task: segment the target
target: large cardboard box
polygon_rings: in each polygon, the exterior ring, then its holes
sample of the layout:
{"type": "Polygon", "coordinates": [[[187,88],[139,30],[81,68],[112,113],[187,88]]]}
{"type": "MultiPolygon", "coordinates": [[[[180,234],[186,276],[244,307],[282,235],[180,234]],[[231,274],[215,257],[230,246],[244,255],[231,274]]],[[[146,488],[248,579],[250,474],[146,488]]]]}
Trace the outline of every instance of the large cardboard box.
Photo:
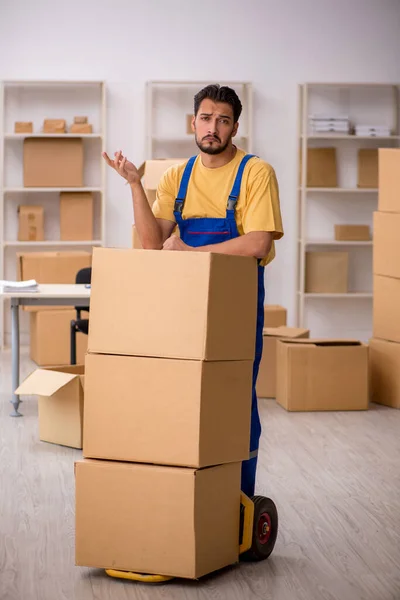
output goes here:
{"type": "Polygon", "coordinates": [[[348,266],[349,256],[348,252],[339,252],[334,251],[330,252],[306,252],[305,293],[348,293],[348,266]]]}
{"type": "Polygon", "coordinates": [[[254,359],[255,343],[257,291],[257,264],[254,258],[199,252],[168,252],[145,250],[95,248],[93,254],[89,338],[88,348],[91,353],[98,353],[206,360],[250,360],[254,359]]]}
{"type": "Polygon", "coordinates": [[[374,276],[373,297],[373,333],[374,337],[392,341],[400,343],[400,279],[376,275],[374,276]]]}
{"type": "Polygon", "coordinates": [[[343,225],[335,224],[334,228],[335,236],[335,240],[340,241],[369,241],[371,238],[370,231],[370,227],[367,225],[343,225]]]}
{"type": "Polygon", "coordinates": [[[57,138],[49,138],[51,139],[33,137],[24,139],[24,187],[81,187],[84,185],[83,176],[83,144],[82,139],[78,138],[65,139],[57,138]]]}
{"type": "Polygon", "coordinates": [[[72,251],[56,251],[52,252],[39,252],[17,253],[17,266],[18,278],[21,280],[35,279],[38,283],[75,283],[76,274],[81,268],[91,267],[92,257],[90,252],[72,251]]]}
{"type": "MultiPolygon", "coordinates": [[[[46,307],[47,311],[41,309],[30,312],[30,358],[39,366],[45,366],[66,365],[70,364],[70,321],[77,318],[75,309],[46,307]]],[[[83,363],[87,348],[88,336],[80,332],[76,334],[76,343],[77,363],[83,363]]],[[[82,312],[82,319],[89,313],[82,312]]]]}
{"type": "Polygon", "coordinates": [[[400,148],[379,148],[379,192],[378,209],[383,212],[400,213],[400,182],[399,178],[400,168],[400,148]]]}
{"type": "Polygon", "coordinates": [[[71,241],[93,240],[93,195],[89,192],[60,192],[60,240],[71,241]]]}
{"type": "Polygon", "coordinates": [[[389,277],[400,278],[400,238],[399,234],[400,228],[400,214],[375,212],[374,217],[373,250],[373,273],[377,275],[383,275],[389,277]]]}
{"type": "Polygon", "coordinates": [[[308,338],[310,333],[307,329],[279,326],[281,327],[266,327],[263,331],[263,352],[258,375],[256,389],[258,397],[267,398],[276,398],[276,363],[277,341],[280,339],[291,338],[289,339],[308,338]]]}
{"type": "Polygon", "coordinates": [[[25,205],[20,205],[18,208],[18,219],[19,223],[18,236],[19,241],[44,241],[44,211],[43,206],[25,205]]]}
{"type": "Polygon", "coordinates": [[[371,401],[394,408],[400,408],[400,344],[395,342],[377,339],[371,339],[369,342],[369,356],[370,372],[371,394],[371,401]]]}
{"type": "Polygon", "coordinates": [[[287,323],[287,309],[279,305],[264,305],[264,327],[276,327],[285,326],[287,323]]]}
{"type": "Polygon", "coordinates": [[[313,339],[305,340],[281,340],[277,344],[277,392],[276,401],[288,411],[364,410],[368,408],[368,347],[358,341],[346,340],[317,340],[313,339]]]}
{"type": "Polygon", "coordinates": [[[138,170],[140,175],[143,180],[143,186],[150,205],[151,207],[153,205],[156,199],[156,191],[161,178],[166,170],[172,166],[185,162],[189,159],[185,158],[176,158],[174,159],[158,159],[148,160],[141,164],[138,170]]]}
{"type": "Polygon", "coordinates": [[[307,148],[307,187],[337,187],[337,172],[336,149],[332,147],[326,148],[307,148]]]}
{"type": "Polygon", "coordinates": [[[219,361],[215,362],[93,354],[87,354],[85,364],[86,371],[85,386],[85,430],[84,457],[180,466],[199,467],[246,460],[249,454],[250,421],[253,361],[219,361]],[[114,402],[118,397],[118,409],[114,402]]]}
{"type": "Polygon", "coordinates": [[[197,470],[187,468],[167,467],[108,461],[86,460],[75,464],[76,488],[76,565],[175,576],[183,578],[197,578],[238,561],[239,542],[240,484],[241,463],[233,463],[197,470]]]}
{"type": "Polygon", "coordinates": [[[358,182],[357,184],[359,188],[378,188],[378,149],[368,149],[364,148],[358,150],[358,182]]]}
{"type": "Polygon", "coordinates": [[[40,440],[74,448],[82,449],[83,415],[83,390],[84,368],[82,364],[68,367],[58,367],[54,369],[39,369],[35,371],[17,388],[16,393],[23,395],[38,395],[39,435],[40,440]]]}

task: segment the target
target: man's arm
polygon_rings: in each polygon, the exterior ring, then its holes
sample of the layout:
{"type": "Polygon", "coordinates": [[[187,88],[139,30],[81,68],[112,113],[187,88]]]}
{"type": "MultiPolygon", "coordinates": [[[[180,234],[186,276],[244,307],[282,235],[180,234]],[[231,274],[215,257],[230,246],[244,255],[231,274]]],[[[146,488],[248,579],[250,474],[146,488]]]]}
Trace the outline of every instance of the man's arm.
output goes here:
{"type": "Polygon", "coordinates": [[[179,238],[173,236],[166,240],[163,246],[163,250],[179,250],[209,252],[255,257],[261,259],[268,255],[272,244],[272,233],[261,231],[254,231],[220,243],[198,247],[192,247],[186,244],[179,238]]]}

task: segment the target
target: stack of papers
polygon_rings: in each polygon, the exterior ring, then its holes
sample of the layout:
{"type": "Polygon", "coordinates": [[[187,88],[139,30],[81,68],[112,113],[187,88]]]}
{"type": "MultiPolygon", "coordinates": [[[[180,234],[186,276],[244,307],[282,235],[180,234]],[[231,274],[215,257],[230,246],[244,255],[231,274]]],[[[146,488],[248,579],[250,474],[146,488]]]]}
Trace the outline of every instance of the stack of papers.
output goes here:
{"type": "Polygon", "coordinates": [[[350,130],[350,121],[348,116],[315,115],[309,115],[309,126],[311,134],[330,133],[336,133],[349,134],[350,130]]]}
{"type": "Polygon", "coordinates": [[[372,137],[381,136],[379,137],[386,136],[390,136],[391,132],[390,127],[383,125],[357,125],[355,128],[355,134],[359,136],[368,136],[372,137]]]}
{"type": "Polygon", "coordinates": [[[37,282],[33,279],[30,280],[18,281],[0,280],[0,291],[4,293],[17,292],[15,291],[22,292],[35,292],[39,291],[39,287],[37,282]]]}

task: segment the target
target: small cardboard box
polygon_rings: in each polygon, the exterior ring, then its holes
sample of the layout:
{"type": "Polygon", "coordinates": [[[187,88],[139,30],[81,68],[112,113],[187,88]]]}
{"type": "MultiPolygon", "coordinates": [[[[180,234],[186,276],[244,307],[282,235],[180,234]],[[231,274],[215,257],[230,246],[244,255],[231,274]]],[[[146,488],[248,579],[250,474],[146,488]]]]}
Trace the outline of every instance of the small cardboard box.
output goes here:
{"type": "Polygon", "coordinates": [[[369,357],[370,373],[371,395],[371,401],[394,408],[400,409],[400,344],[395,342],[373,338],[369,342],[369,357]]]}
{"type": "Polygon", "coordinates": [[[241,463],[233,463],[197,470],[186,468],[168,467],[109,461],[86,460],[75,464],[76,489],[76,565],[166,575],[195,579],[238,561],[240,509],[240,483],[241,463]]]}
{"type": "Polygon", "coordinates": [[[287,309],[279,305],[264,305],[264,327],[271,327],[269,328],[284,326],[287,324],[287,309]]]}
{"type": "Polygon", "coordinates": [[[18,206],[18,223],[19,221],[18,238],[19,241],[44,241],[44,211],[43,206],[25,205],[18,206]]]}
{"type": "Polygon", "coordinates": [[[192,135],[194,134],[192,127],[193,114],[187,114],[186,117],[186,133],[192,135]]]}
{"type": "Polygon", "coordinates": [[[143,249],[143,248],[140,241],[136,227],[133,224],[132,229],[132,248],[135,249],[143,249]]]}
{"type": "Polygon", "coordinates": [[[307,187],[337,187],[337,174],[336,149],[332,147],[326,148],[307,148],[307,187]]]}
{"type": "Polygon", "coordinates": [[[174,159],[158,159],[148,160],[143,163],[140,166],[138,170],[140,175],[143,180],[143,186],[150,206],[152,206],[156,199],[156,191],[161,178],[166,170],[173,166],[187,161],[187,158],[178,158],[174,159]]]}
{"type": "Polygon", "coordinates": [[[373,273],[376,275],[383,275],[389,277],[400,278],[400,238],[399,234],[400,228],[400,214],[391,213],[375,212],[374,217],[373,244],[373,273]]]}
{"type": "Polygon", "coordinates": [[[43,132],[46,133],[65,133],[66,131],[66,121],[63,119],[45,119],[44,121],[43,128],[43,132]]]}
{"type": "Polygon", "coordinates": [[[257,265],[255,258],[199,252],[166,252],[150,250],[95,248],[93,252],[93,264],[91,292],[89,340],[89,352],[98,353],[206,360],[254,360],[256,323],[257,265]]]}
{"type": "Polygon", "coordinates": [[[314,339],[296,340],[278,340],[277,351],[277,402],[288,411],[323,411],[364,410],[368,408],[368,347],[359,341],[345,340],[314,339]]]}
{"type": "Polygon", "coordinates": [[[276,362],[277,340],[287,338],[291,339],[304,338],[309,338],[310,330],[283,326],[279,327],[266,327],[263,331],[263,352],[258,374],[256,390],[258,397],[265,398],[276,398],[276,362]]]}
{"type": "Polygon", "coordinates": [[[89,192],[60,192],[60,239],[71,241],[93,240],[93,195],[89,192]]]}
{"type": "Polygon", "coordinates": [[[83,178],[83,143],[82,139],[76,138],[67,139],[53,138],[48,139],[33,137],[24,140],[24,187],[81,187],[84,185],[83,178]]]}
{"type": "Polygon", "coordinates": [[[65,446],[81,449],[83,434],[83,387],[84,369],[83,365],[63,367],[52,369],[39,369],[35,371],[17,388],[16,393],[23,395],[38,395],[39,433],[40,440],[65,446]]]}
{"type": "MultiPolygon", "coordinates": [[[[43,310],[43,307],[30,312],[30,358],[39,366],[49,366],[66,365],[70,364],[70,321],[76,319],[76,310],[69,308],[55,308],[50,306],[43,310]]],[[[76,347],[77,363],[83,363],[87,348],[88,336],[81,332],[76,332],[76,347]]],[[[82,311],[82,318],[88,318],[88,313],[82,311]]]]}
{"type": "Polygon", "coordinates": [[[367,149],[363,148],[358,150],[358,181],[357,186],[360,188],[378,188],[378,149],[367,149]]]}
{"type": "Polygon", "coordinates": [[[374,337],[400,343],[400,279],[376,275],[374,276],[373,297],[373,333],[374,337]]]}
{"type": "Polygon", "coordinates": [[[335,236],[335,240],[340,241],[369,241],[371,238],[370,231],[370,227],[367,225],[341,225],[335,224],[334,228],[335,236]]]}
{"type": "Polygon", "coordinates": [[[88,117],[86,116],[75,116],[74,119],[74,124],[87,124],[88,122],[88,117]]]}
{"type": "Polygon", "coordinates": [[[33,133],[33,122],[15,122],[14,127],[14,132],[17,133],[29,133],[27,134],[33,133]]]}
{"type": "Polygon", "coordinates": [[[71,125],[70,129],[70,133],[79,134],[91,134],[93,131],[92,125],[87,123],[82,124],[80,123],[75,123],[71,125]]]}
{"type": "Polygon", "coordinates": [[[383,212],[400,213],[400,181],[399,177],[400,169],[400,148],[379,148],[379,191],[378,210],[383,212]]]}
{"type": "Polygon", "coordinates": [[[306,252],[305,293],[348,293],[348,266],[349,254],[346,252],[306,252]]]}
{"type": "Polygon", "coordinates": [[[85,428],[84,457],[191,467],[202,467],[247,459],[249,455],[251,398],[253,361],[220,361],[214,362],[110,355],[104,354],[87,354],[85,364],[85,428]],[[116,410],[115,398],[119,398],[120,404],[116,410]],[[229,414],[229,427],[225,426],[229,414]]]}

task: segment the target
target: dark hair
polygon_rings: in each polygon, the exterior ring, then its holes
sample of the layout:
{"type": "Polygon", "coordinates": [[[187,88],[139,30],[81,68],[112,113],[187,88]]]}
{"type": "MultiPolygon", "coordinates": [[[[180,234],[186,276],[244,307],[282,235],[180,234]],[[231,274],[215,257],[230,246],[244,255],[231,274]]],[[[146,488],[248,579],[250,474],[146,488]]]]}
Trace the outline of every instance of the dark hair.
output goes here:
{"type": "Polygon", "coordinates": [[[234,120],[235,124],[239,119],[242,109],[242,105],[240,100],[235,91],[231,88],[227,86],[221,86],[218,84],[213,84],[207,86],[199,91],[194,97],[194,115],[196,116],[201,103],[205,99],[209,99],[215,102],[221,102],[229,104],[232,107],[234,120]]]}

